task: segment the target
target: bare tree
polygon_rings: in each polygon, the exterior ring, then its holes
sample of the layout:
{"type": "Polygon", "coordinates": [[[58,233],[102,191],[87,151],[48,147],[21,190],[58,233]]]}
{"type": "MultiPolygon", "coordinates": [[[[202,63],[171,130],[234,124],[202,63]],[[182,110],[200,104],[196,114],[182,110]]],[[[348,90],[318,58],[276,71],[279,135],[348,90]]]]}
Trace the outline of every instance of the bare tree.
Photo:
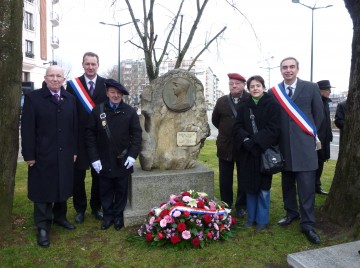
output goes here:
{"type": "Polygon", "coordinates": [[[13,202],[15,178],[19,146],[19,125],[21,86],[22,54],[22,38],[23,0],[0,1],[0,71],[0,139],[0,199],[0,232],[8,230],[11,226],[11,217],[13,202]]]}
{"type": "MultiPolygon", "coordinates": [[[[196,0],[196,5],[193,6],[196,8],[196,17],[187,35],[186,40],[183,40],[184,36],[183,21],[184,17],[181,13],[183,5],[185,0],[182,0],[179,5],[178,10],[171,20],[169,30],[159,55],[156,52],[155,45],[158,39],[158,36],[155,31],[154,14],[154,8],[155,0],[143,0],[143,19],[140,25],[136,18],[133,9],[129,0],[125,0],[130,14],[138,35],[141,41],[141,45],[137,44],[132,41],[129,41],[144,52],[147,74],[149,78],[149,82],[157,78],[159,74],[159,68],[165,57],[167,56],[170,49],[175,49],[177,56],[176,63],[174,69],[179,68],[192,42],[206,6],[209,0],[199,1],[201,0],[196,0]],[[176,27],[179,27],[179,33],[176,44],[171,42],[173,40],[176,27]]],[[[196,61],[205,50],[225,31],[227,27],[223,27],[216,35],[209,40],[206,40],[202,49],[197,53],[189,67],[189,71],[192,68],[196,61]]],[[[116,0],[113,1],[115,4],[116,0]]]]}
{"type": "Polygon", "coordinates": [[[360,119],[359,115],[360,107],[360,16],[360,2],[357,0],[344,0],[346,6],[353,22],[353,28],[352,55],[349,88],[349,93],[347,101],[347,108],[345,124],[340,143],[340,149],[334,177],[328,199],[326,201],[324,209],[331,221],[347,227],[352,227],[355,237],[360,237],[360,145],[359,141],[360,133],[360,119]]]}

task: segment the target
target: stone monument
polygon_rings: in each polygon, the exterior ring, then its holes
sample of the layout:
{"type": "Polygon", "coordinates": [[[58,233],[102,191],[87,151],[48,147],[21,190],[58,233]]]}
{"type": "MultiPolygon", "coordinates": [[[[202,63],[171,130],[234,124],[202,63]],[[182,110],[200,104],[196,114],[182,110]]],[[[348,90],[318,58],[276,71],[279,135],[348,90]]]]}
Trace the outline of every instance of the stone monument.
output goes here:
{"type": "Polygon", "coordinates": [[[200,81],[192,74],[185,70],[177,69],[171,71],[155,80],[143,91],[141,99],[142,114],[140,116],[140,121],[143,131],[142,149],[139,156],[140,166],[136,165],[129,183],[129,199],[124,215],[125,226],[129,226],[143,223],[147,214],[152,207],[159,206],[162,202],[166,202],[171,194],[177,194],[183,191],[192,190],[200,192],[206,192],[212,199],[214,195],[214,172],[196,161],[205,140],[210,134],[210,128],[208,124],[204,94],[204,89],[200,81]]]}
{"type": "Polygon", "coordinates": [[[162,170],[173,170],[186,169],[194,167],[196,160],[205,140],[210,134],[210,129],[208,124],[204,94],[204,89],[201,83],[194,75],[187,71],[179,69],[171,71],[164,75],[153,81],[149,87],[144,90],[141,101],[142,113],[140,119],[143,129],[143,137],[142,148],[139,157],[140,163],[143,170],[161,169],[162,170]]]}

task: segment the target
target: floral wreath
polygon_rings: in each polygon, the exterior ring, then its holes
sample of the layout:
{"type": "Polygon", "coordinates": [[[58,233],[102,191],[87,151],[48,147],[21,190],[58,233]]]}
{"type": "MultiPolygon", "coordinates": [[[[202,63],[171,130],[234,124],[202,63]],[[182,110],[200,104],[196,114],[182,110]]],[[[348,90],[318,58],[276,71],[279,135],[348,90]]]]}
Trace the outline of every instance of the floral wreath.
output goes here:
{"type": "Polygon", "coordinates": [[[144,222],[141,226],[138,231],[139,236],[143,238],[152,245],[162,246],[168,244],[180,247],[186,247],[190,246],[197,247],[203,247],[210,241],[226,240],[232,236],[230,229],[231,225],[236,223],[236,218],[230,215],[231,210],[227,208],[226,203],[222,202],[218,204],[214,201],[209,199],[207,194],[203,192],[197,192],[190,190],[176,195],[170,195],[169,201],[162,204],[158,207],[153,208],[148,214],[144,222]]]}

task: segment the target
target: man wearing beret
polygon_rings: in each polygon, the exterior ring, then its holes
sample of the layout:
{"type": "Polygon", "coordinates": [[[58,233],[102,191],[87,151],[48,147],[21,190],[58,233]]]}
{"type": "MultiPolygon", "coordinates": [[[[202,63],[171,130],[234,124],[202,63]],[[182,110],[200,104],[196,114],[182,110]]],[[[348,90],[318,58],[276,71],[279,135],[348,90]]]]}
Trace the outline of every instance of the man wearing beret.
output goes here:
{"type": "Polygon", "coordinates": [[[321,149],[317,151],[318,155],[318,168],[316,172],[316,178],[315,191],[317,194],[328,195],[328,193],[322,189],[321,184],[321,177],[325,161],[328,161],[330,158],[330,143],[333,139],[329,106],[329,104],[331,101],[329,97],[332,87],[329,80],[322,80],[317,82],[319,87],[322,100],[324,107],[323,112],[324,110],[324,119],[318,131],[318,137],[321,142],[321,149]]]}
{"type": "MultiPolygon", "coordinates": [[[[228,73],[229,81],[229,94],[221,97],[217,100],[215,107],[212,114],[212,123],[218,130],[218,135],[216,143],[217,145],[217,155],[219,163],[219,172],[220,192],[221,200],[227,203],[231,209],[233,202],[233,183],[234,167],[236,163],[237,177],[241,176],[241,171],[239,169],[240,165],[234,158],[233,153],[235,146],[233,142],[233,127],[235,123],[238,109],[241,103],[246,101],[249,97],[249,94],[244,89],[247,80],[241,75],[237,73],[228,73]]],[[[235,205],[237,217],[244,217],[246,213],[246,195],[238,186],[237,193],[237,199],[235,205]]]]}
{"type": "Polygon", "coordinates": [[[91,113],[86,130],[86,142],[89,158],[94,169],[99,175],[101,202],[103,210],[103,221],[101,225],[102,230],[108,229],[113,223],[116,230],[120,230],[124,225],[124,220],[123,213],[127,202],[128,192],[128,182],[133,172],[133,166],[141,148],[141,139],[142,131],[136,110],[122,100],[123,95],[129,95],[128,91],[118,82],[112,79],[105,80],[107,100],[94,108],[91,113]]]}
{"type": "MultiPolygon", "coordinates": [[[[99,67],[99,59],[98,55],[92,52],[86,52],[83,56],[83,60],[82,64],[84,71],[83,75],[73,80],[68,81],[66,89],[69,93],[73,94],[76,98],[77,103],[78,125],[78,156],[74,166],[74,181],[73,204],[76,211],[75,222],[79,224],[84,222],[85,217],[85,213],[87,206],[87,198],[85,184],[86,171],[89,167],[90,164],[85,144],[85,129],[89,115],[94,106],[106,100],[106,90],[104,84],[105,79],[97,74],[97,71],[99,67]],[[92,103],[86,102],[89,98],[92,103]]],[[[99,181],[98,174],[91,167],[91,174],[92,180],[90,201],[91,213],[96,219],[101,220],[103,216],[101,209],[100,195],[99,190],[99,181]]]]}

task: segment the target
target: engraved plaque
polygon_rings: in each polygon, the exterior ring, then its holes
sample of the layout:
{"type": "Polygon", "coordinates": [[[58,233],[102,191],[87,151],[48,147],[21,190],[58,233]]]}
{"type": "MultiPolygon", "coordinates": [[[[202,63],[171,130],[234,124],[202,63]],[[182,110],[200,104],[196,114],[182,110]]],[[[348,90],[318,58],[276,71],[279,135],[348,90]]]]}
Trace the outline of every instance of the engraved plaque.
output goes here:
{"type": "Polygon", "coordinates": [[[177,132],[177,146],[195,146],[196,144],[197,133],[195,132],[177,132]]]}

